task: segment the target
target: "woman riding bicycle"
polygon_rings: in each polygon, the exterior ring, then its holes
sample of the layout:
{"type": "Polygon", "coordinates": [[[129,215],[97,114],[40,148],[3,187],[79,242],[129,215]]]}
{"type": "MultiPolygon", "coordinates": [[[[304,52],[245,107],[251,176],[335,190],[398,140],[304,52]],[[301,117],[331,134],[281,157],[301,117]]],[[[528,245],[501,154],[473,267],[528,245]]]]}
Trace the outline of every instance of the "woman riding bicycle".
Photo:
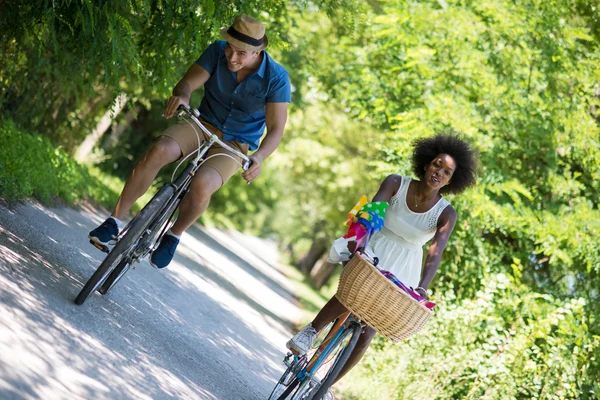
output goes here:
{"type": "MultiPolygon", "coordinates": [[[[413,143],[412,165],[414,174],[418,179],[396,175],[390,175],[384,180],[372,201],[377,202],[389,202],[383,229],[374,235],[367,247],[366,251],[378,257],[380,267],[391,272],[403,283],[414,288],[421,296],[428,298],[427,289],[436,273],[445,247],[456,223],[457,215],[456,211],[442,195],[446,193],[460,193],[475,183],[477,158],[476,153],[469,144],[454,134],[442,133],[432,137],[419,139],[413,143]],[[422,246],[432,239],[423,268],[422,267],[422,246]]],[[[310,349],[319,331],[339,315],[348,311],[336,298],[332,297],[311,323],[306,326],[287,343],[289,349],[301,354],[310,349]]],[[[345,375],[363,356],[376,332],[372,327],[366,327],[346,364],[337,377],[336,381],[345,375]]],[[[350,242],[348,246],[352,252],[356,243],[350,242]]]]}

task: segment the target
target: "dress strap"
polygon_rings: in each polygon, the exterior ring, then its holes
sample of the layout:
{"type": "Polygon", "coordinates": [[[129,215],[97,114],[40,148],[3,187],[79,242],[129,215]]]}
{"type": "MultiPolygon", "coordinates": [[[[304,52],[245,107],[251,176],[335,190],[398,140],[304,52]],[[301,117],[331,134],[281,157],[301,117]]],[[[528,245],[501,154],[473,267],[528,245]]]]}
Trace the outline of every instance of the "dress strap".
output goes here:
{"type": "Polygon", "coordinates": [[[396,204],[399,200],[404,199],[405,201],[407,193],[407,189],[412,178],[408,177],[401,176],[401,183],[395,195],[392,197],[390,201],[390,205],[396,204]]]}
{"type": "Polygon", "coordinates": [[[443,196],[437,203],[429,212],[428,229],[433,232],[437,227],[437,223],[440,215],[447,206],[451,204],[443,196]]]}

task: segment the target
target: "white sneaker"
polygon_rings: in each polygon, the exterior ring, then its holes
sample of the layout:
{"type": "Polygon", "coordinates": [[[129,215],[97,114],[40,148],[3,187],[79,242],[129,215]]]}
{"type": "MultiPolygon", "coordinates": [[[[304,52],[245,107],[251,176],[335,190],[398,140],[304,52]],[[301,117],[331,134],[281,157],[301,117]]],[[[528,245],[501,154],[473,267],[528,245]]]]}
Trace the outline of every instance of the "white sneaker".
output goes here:
{"type": "Polygon", "coordinates": [[[313,328],[311,324],[308,324],[299,332],[288,341],[286,345],[287,348],[301,355],[306,353],[312,346],[313,342],[314,342],[318,332],[313,328]]]}

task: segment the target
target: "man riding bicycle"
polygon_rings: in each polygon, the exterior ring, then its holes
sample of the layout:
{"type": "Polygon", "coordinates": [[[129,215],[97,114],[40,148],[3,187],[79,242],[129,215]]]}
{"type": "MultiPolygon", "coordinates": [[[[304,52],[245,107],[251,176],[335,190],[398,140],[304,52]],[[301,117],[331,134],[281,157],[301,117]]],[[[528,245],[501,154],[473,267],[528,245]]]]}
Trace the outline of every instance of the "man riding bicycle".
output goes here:
{"type": "MultiPolygon", "coordinates": [[[[262,162],[273,153],[280,143],[287,119],[288,104],[291,100],[291,89],[287,71],[273,60],[264,50],[268,44],[264,25],[250,16],[242,15],[236,17],[231,27],[222,29],[220,33],[225,39],[210,44],[174,88],[164,113],[164,118],[171,118],[180,106],[189,106],[190,94],[204,85],[204,95],[200,106],[201,120],[208,129],[234,148],[245,154],[250,150],[257,150],[249,157],[253,165],[241,175],[249,183],[260,175],[262,162]],[[266,125],[266,137],[260,141],[266,125]]],[[[196,151],[198,143],[194,128],[188,124],[176,124],[163,132],[151,148],[136,165],[129,178],[110,217],[97,228],[88,233],[90,240],[103,246],[112,245],[119,232],[122,221],[138,198],[145,193],[161,168],[196,151]]],[[[188,192],[181,203],[178,218],[151,256],[151,264],[157,268],[164,268],[171,262],[182,233],[201,216],[208,206],[212,195],[238,170],[240,163],[229,157],[210,157],[227,151],[216,144],[208,151],[206,160],[196,174],[188,192]]]]}

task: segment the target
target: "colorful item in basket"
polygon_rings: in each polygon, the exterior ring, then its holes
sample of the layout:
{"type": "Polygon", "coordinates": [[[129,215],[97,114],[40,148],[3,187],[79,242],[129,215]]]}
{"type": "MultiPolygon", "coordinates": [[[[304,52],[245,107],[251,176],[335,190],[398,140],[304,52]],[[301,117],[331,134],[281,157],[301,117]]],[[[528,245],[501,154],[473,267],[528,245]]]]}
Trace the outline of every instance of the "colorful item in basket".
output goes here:
{"type": "Polygon", "coordinates": [[[415,291],[410,287],[401,282],[394,274],[389,271],[385,270],[379,270],[385,277],[391,281],[397,286],[427,308],[431,310],[435,307],[435,303],[432,302],[427,299],[422,297],[415,291]]]}
{"type": "Polygon", "coordinates": [[[365,238],[383,229],[386,210],[389,205],[389,202],[368,202],[366,195],[363,195],[348,214],[348,219],[345,225],[349,226],[348,232],[342,237],[335,240],[329,252],[328,262],[333,263],[348,261],[353,253],[348,248],[349,242],[357,242],[357,247],[359,247],[365,238]]]}
{"type": "Polygon", "coordinates": [[[348,218],[345,225],[349,226],[351,225],[354,219],[362,208],[362,207],[368,203],[368,199],[366,195],[363,195],[355,205],[350,211],[348,214],[348,218]]]}

